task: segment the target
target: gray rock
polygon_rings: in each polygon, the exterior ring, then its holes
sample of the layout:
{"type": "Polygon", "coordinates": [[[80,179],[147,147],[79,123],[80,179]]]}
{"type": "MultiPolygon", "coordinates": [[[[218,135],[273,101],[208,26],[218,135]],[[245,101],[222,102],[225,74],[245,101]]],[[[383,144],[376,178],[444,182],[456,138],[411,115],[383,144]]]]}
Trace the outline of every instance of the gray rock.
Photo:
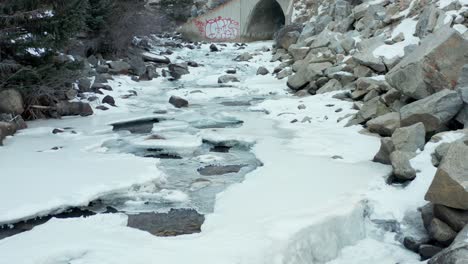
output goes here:
{"type": "Polygon", "coordinates": [[[4,145],[3,144],[3,140],[8,136],[10,136],[17,132],[15,131],[17,130],[14,124],[7,122],[0,121],[0,146],[4,145]]]}
{"type": "Polygon", "coordinates": [[[110,71],[108,72],[115,74],[127,74],[131,67],[132,66],[128,63],[124,61],[113,61],[109,63],[110,69],[110,71]]]}
{"type": "Polygon", "coordinates": [[[103,73],[108,73],[109,71],[109,66],[107,65],[98,65],[96,68],[96,72],[100,74],[103,73]]]}
{"type": "Polygon", "coordinates": [[[439,219],[437,218],[433,218],[429,227],[429,234],[431,238],[446,246],[450,245],[456,236],[458,234],[445,223],[439,219]]]}
{"type": "Polygon", "coordinates": [[[92,84],[92,81],[88,78],[84,77],[78,80],[78,87],[81,92],[89,92],[91,88],[92,84]]]}
{"type": "Polygon", "coordinates": [[[462,109],[456,117],[456,120],[460,123],[464,125],[464,128],[468,128],[468,104],[465,103],[462,109]]]}
{"type": "Polygon", "coordinates": [[[364,103],[362,107],[357,114],[356,117],[358,123],[364,123],[371,119],[385,114],[389,112],[390,112],[388,108],[384,103],[380,102],[379,98],[375,97],[369,101],[364,103]]]}
{"type": "Polygon", "coordinates": [[[254,57],[250,54],[251,53],[245,52],[241,54],[234,59],[236,61],[242,62],[247,61],[248,61],[254,57]]]}
{"type": "Polygon", "coordinates": [[[172,63],[168,65],[169,72],[172,77],[177,80],[178,78],[179,80],[182,76],[190,73],[188,69],[188,64],[184,63],[172,63]]]}
{"type": "Polygon", "coordinates": [[[156,63],[165,64],[170,64],[171,62],[169,58],[165,56],[158,55],[150,52],[145,52],[141,54],[144,61],[152,62],[156,63]]]}
{"type": "Polygon", "coordinates": [[[396,150],[414,153],[419,149],[423,149],[425,144],[425,129],[423,123],[419,123],[406,127],[397,128],[394,132],[392,136],[392,140],[394,144],[396,150]]]}
{"type": "Polygon", "coordinates": [[[187,100],[177,96],[171,96],[169,100],[169,103],[173,105],[174,107],[179,108],[188,107],[189,103],[187,100]]]}
{"type": "Polygon", "coordinates": [[[423,221],[424,228],[428,231],[432,220],[434,217],[433,208],[433,204],[429,203],[420,208],[422,221],[423,221]]]}
{"type": "Polygon", "coordinates": [[[61,116],[73,116],[77,115],[84,116],[88,116],[93,114],[93,111],[91,107],[88,103],[80,102],[76,102],[60,101],[60,102],[56,104],[57,113],[61,116]]]}
{"type": "Polygon", "coordinates": [[[400,127],[400,117],[399,113],[393,112],[383,115],[378,117],[367,122],[367,126],[369,131],[375,133],[376,133],[384,137],[386,137],[391,136],[396,129],[400,127]]]}
{"type": "Polygon", "coordinates": [[[283,48],[287,50],[288,49],[290,45],[297,43],[297,39],[298,40],[302,30],[302,25],[295,24],[291,24],[291,25],[286,26],[279,30],[276,35],[275,41],[278,48],[283,48]]]}
{"type": "Polygon", "coordinates": [[[313,81],[323,74],[323,70],[332,65],[326,61],[322,63],[313,63],[308,65],[306,64],[302,64],[296,73],[288,78],[287,86],[293,90],[300,90],[306,87],[309,82],[313,81]]]}
{"type": "Polygon", "coordinates": [[[381,138],[381,144],[380,148],[378,152],[373,159],[374,162],[376,162],[384,164],[391,165],[390,154],[395,151],[395,149],[392,141],[390,137],[384,137],[386,138],[381,138]]]}
{"type": "Polygon", "coordinates": [[[231,82],[240,82],[240,80],[234,75],[223,75],[218,78],[218,83],[223,84],[231,82]]]}
{"type": "Polygon", "coordinates": [[[340,42],[341,47],[348,53],[353,49],[355,48],[355,39],[349,36],[347,37],[346,37],[342,40],[340,42]]]}
{"type": "Polygon", "coordinates": [[[265,75],[269,74],[268,68],[267,70],[265,67],[259,67],[257,71],[257,75],[265,75]]]}
{"type": "Polygon", "coordinates": [[[421,260],[426,260],[431,258],[443,250],[443,248],[436,246],[428,244],[423,244],[419,247],[418,251],[421,257],[421,260]]]}
{"type": "Polygon", "coordinates": [[[465,227],[457,236],[454,241],[450,246],[439,253],[429,260],[428,264],[463,264],[468,263],[468,226],[465,227]]]}
{"type": "Polygon", "coordinates": [[[219,51],[218,47],[214,44],[211,44],[210,47],[209,46],[211,52],[218,52],[219,51]]]}
{"type": "Polygon", "coordinates": [[[143,60],[140,56],[131,56],[129,61],[128,61],[131,66],[130,70],[134,75],[141,76],[146,73],[146,66],[143,60]]]}
{"type": "Polygon", "coordinates": [[[23,100],[22,96],[17,90],[11,89],[7,89],[5,90],[1,90],[0,93],[0,113],[8,113],[16,115],[21,115],[24,111],[23,100]]]}
{"type": "Polygon", "coordinates": [[[128,216],[128,222],[127,226],[133,228],[149,232],[153,235],[165,237],[197,233],[201,232],[201,227],[204,222],[205,217],[192,209],[172,209],[167,213],[146,213],[132,214],[128,216]]]}
{"type": "Polygon", "coordinates": [[[115,100],[112,96],[108,95],[107,95],[102,99],[102,103],[104,104],[108,104],[112,106],[116,106],[115,104],[115,100]]]}
{"type": "Polygon", "coordinates": [[[415,99],[421,99],[426,97],[443,89],[454,89],[457,82],[458,76],[468,56],[468,42],[456,31],[450,28],[438,30],[436,33],[425,38],[417,49],[407,56],[386,75],[386,79],[391,85],[399,90],[404,94],[415,99]]]}
{"type": "Polygon", "coordinates": [[[427,132],[435,132],[443,128],[447,122],[451,120],[461,109],[463,105],[463,102],[457,92],[445,89],[426,98],[412,103],[405,106],[400,109],[402,126],[408,126],[420,122],[424,123],[427,132]]]}
{"type": "Polygon", "coordinates": [[[422,13],[419,18],[416,28],[415,36],[416,36],[422,39],[432,32],[434,32],[435,27],[437,23],[437,19],[442,15],[444,14],[444,12],[433,5],[428,5],[430,6],[425,7],[422,13]]]}
{"type": "Polygon", "coordinates": [[[287,68],[282,70],[275,76],[280,80],[285,78],[293,74],[292,70],[289,68],[287,68]]]}
{"type": "Polygon", "coordinates": [[[410,163],[410,159],[413,158],[414,154],[397,150],[392,153],[391,152],[390,159],[393,170],[393,174],[397,179],[402,181],[413,180],[416,176],[416,172],[412,167],[410,163]]]}
{"type": "Polygon", "coordinates": [[[319,94],[327,93],[328,92],[339,91],[343,89],[343,87],[339,81],[335,79],[330,79],[328,82],[319,89],[318,89],[316,93],[319,94]]]}
{"type": "Polygon", "coordinates": [[[368,77],[372,76],[373,72],[370,68],[362,65],[359,65],[354,68],[354,75],[359,78],[362,77],[368,77]]]}
{"type": "Polygon", "coordinates": [[[429,188],[425,196],[425,199],[434,203],[444,205],[453,208],[465,210],[468,210],[468,140],[461,140],[451,145],[447,153],[443,159],[429,188]]]}
{"type": "Polygon", "coordinates": [[[365,102],[369,101],[374,98],[379,96],[380,95],[377,89],[373,89],[371,90],[364,96],[363,101],[365,102]]]}
{"type": "Polygon", "coordinates": [[[462,210],[450,208],[442,205],[435,204],[434,207],[434,216],[439,219],[441,220],[449,226],[456,232],[460,232],[468,223],[468,210],[462,210]]]}
{"type": "Polygon", "coordinates": [[[303,47],[297,44],[292,44],[288,49],[289,53],[291,54],[295,61],[301,60],[305,58],[310,50],[310,48],[308,47],[303,47]]]}
{"type": "Polygon", "coordinates": [[[443,158],[447,153],[449,149],[451,144],[449,143],[443,143],[436,147],[436,148],[433,154],[432,155],[432,162],[434,166],[438,167],[443,158]]]}
{"type": "Polygon", "coordinates": [[[408,249],[416,253],[419,253],[419,250],[420,246],[424,244],[429,243],[429,238],[427,237],[421,238],[409,237],[405,237],[403,241],[403,245],[408,249]]]}
{"type": "Polygon", "coordinates": [[[462,69],[458,80],[457,88],[462,89],[460,88],[465,88],[465,92],[462,94],[464,94],[463,99],[465,103],[468,103],[468,92],[466,89],[467,86],[468,88],[468,64],[465,64],[462,69]]]}
{"type": "Polygon", "coordinates": [[[392,106],[394,102],[400,99],[401,95],[400,91],[394,88],[388,91],[388,92],[383,95],[382,95],[381,99],[388,107],[392,106]]]}
{"type": "Polygon", "coordinates": [[[224,166],[218,165],[208,165],[208,166],[200,168],[197,170],[201,175],[208,176],[222,175],[232,173],[238,173],[242,168],[246,166],[247,165],[222,165],[224,166]]]}

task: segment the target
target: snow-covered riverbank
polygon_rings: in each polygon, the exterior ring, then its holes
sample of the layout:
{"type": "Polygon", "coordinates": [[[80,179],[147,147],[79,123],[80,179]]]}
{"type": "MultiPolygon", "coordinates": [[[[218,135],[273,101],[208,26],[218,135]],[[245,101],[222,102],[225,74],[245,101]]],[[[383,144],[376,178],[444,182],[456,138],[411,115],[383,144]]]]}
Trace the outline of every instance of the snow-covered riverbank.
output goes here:
{"type": "MultiPolygon", "coordinates": [[[[0,241],[0,263],[227,263],[334,263],[419,263],[419,256],[407,250],[394,238],[395,234],[385,231],[370,221],[376,217],[385,216],[382,220],[401,219],[402,209],[384,204],[395,187],[385,185],[385,178],[391,171],[390,166],[370,162],[380,146],[378,137],[359,133],[362,127],[343,127],[346,122],[337,120],[357,111],[352,109],[352,103],[335,99],[329,94],[300,98],[288,96],[285,81],[276,80],[273,76],[255,76],[258,66],[263,65],[271,71],[277,63],[270,63],[270,53],[257,51],[271,43],[252,43],[243,51],[229,44],[221,53],[209,53],[209,45],[203,45],[201,50],[180,50],[171,56],[199,62],[205,67],[194,68],[178,82],[171,82],[158,78],[153,81],[136,83],[125,77],[118,77],[111,84],[117,107],[90,117],[31,122],[30,128],[7,140],[0,150],[0,165],[9,176],[0,186],[0,222],[4,223],[46,214],[64,207],[84,205],[104,195],[141,184],[147,186],[147,192],[162,197],[167,201],[184,204],[192,198],[185,191],[166,185],[162,191],[159,187],[177,175],[165,175],[158,166],[159,160],[112,152],[101,144],[122,137],[107,124],[143,117],[174,119],[180,122],[242,120],[241,127],[211,128],[189,133],[188,127],[180,126],[180,137],[174,137],[164,146],[173,150],[197,147],[205,140],[218,141],[235,141],[255,143],[251,151],[264,165],[249,173],[243,182],[233,184],[217,196],[214,211],[207,215],[201,233],[169,238],[155,237],[148,233],[127,227],[127,216],[123,214],[98,215],[86,218],[52,220],[27,232],[0,241]],[[217,77],[233,66],[237,68],[241,82],[229,87],[217,87],[217,77]],[[166,102],[172,94],[183,97],[190,101],[190,107],[182,110],[174,108],[166,102]],[[249,62],[234,63],[233,58],[246,51],[259,53],[249,62]],[[228,101],[250,102],[251,106],[227,107],[221,103],[228,101]],[[130,89],[137,92],[138,96],[120,100],[130,89]],[[63,133],[52,135],[52,129],[72,127],[63,133]]],[[[415,192],[407,198],[421,204],[423,193],[415,192]]],[[[203,157],[205,162],[216,161],[218,156],[211,154],[203,157]]],[[[156,122],[153,131],[160,131],[156,122]]]]}

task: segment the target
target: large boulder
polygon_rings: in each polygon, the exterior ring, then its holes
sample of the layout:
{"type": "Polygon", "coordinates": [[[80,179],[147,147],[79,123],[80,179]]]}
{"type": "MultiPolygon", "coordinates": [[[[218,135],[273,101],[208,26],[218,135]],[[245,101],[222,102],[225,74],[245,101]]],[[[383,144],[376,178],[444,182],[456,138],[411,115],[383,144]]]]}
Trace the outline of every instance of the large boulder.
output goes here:
{"type": "Polygon", "coordinates": [[[468,210],[468,141],[466,138],[453,143],[450,147],[447,153],[439,166],[435,176],[425,196],[425,199],[434,203],[444,205],[453,208],[465,210],[468,210]]]}
{"type": "Polygon", "coordinates": [[[286,26],[279,30],[276,35],[275,40],[277,48],[283,48],[287,50],[291,45],[296,43],[302,31],[302,25],[296,24],[292,24],[287,26],[286,26]]]}
{"type": "Polygon", "coordinates": [[[16,90],[12,89],[5,89],[7,90],[0,91],[0,113],[7,113],[11,114],[18,115],[22,114],[24,112],[23,101],[22,95],[16,90]]]}
{"type": "Polygon", "coordinates": [[[391,136],[396,129],[400,127],[400,114],[395,112],[391,112],[384,115],[378,117],[367,122],[367,126],[369,131],[380,135],[386,137],[391,136]]]}
{"type": "Polygon", "coordinates": [[[396,150],[408,152],[415,152],[419,149],[423,148],[425,144],[425,128],[423,123],[418,123],[411,126],[399,128],[395,130],[392,136],[392,140],[396,150]]]}
{"type": "Polygon", "coordinates": [[[468,224],[457,236],[454,241],[450,246],[439,253],[429,260],[428,264],[464,264],[468,263],[468,224]]]}
{"type": "Polygon", "coordinates": [[[427,132],[435,132],[444,128],[445,124],[453,118],[461,109],[463,105],[463,102],[457,92],[445,89],[426,98],[409,104],[400,109],[401,117],[401,126],[408,126],[419,122],[423,123],[427,132]]]}
{"type": "Polygon", "coordinates": [[[454,89],[457,83],[457,80],[463,66],[466,62],[468,55],[468,41],[463,38],[458,32],[450,28],[439,29],[435,34],[426,37],[418,48],[407,56],[386,75],[387,80],[391,85],[399,90],[404,94],[415,99],[421,99],[430,95],[443,89],[454,89]]]}
{"type": "Polygon", "coordinates": [[[293,90],[299,90],[303,88],[310,82],[315,80],[322,75],[324,70],[333,65],[328,62],[317,63],[307,64],[305,63],[301,65],[296,73],[288,78],[287,86],[293,90]]]}

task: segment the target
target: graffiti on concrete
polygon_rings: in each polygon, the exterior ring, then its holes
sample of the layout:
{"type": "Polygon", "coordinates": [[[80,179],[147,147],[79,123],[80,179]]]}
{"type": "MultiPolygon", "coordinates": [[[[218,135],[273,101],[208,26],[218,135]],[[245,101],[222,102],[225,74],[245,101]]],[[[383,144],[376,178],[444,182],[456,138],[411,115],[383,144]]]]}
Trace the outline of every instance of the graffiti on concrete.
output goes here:
{"type": "Polygon", "coordinates": [[[224,18],[220,16],[216,18],[207,20],[204,22],[199,20],[195,20],[194,22],[200,32],[207,38],[213,40],[230,40],[235,39],[239,36],[240,32],[240,23],[230,18],[224,18]]]}

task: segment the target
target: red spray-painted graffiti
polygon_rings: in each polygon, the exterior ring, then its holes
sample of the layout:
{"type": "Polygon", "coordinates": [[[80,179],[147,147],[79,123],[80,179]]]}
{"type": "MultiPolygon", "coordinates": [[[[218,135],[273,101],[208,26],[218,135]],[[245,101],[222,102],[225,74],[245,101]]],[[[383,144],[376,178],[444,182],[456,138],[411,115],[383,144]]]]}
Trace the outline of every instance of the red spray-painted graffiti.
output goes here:
{"type": "Polygon", "coordinates": [[[200,32],[200,33],[204,34],[206,38],[213,40],[230,40],[235,39],[239,36],[240,32],[240,23],[230,18],[224,18],[220,16],[220,17],[212,19],[207,20],[204,22],[199,20],[195,20],[194,23],[200,32]]]}

